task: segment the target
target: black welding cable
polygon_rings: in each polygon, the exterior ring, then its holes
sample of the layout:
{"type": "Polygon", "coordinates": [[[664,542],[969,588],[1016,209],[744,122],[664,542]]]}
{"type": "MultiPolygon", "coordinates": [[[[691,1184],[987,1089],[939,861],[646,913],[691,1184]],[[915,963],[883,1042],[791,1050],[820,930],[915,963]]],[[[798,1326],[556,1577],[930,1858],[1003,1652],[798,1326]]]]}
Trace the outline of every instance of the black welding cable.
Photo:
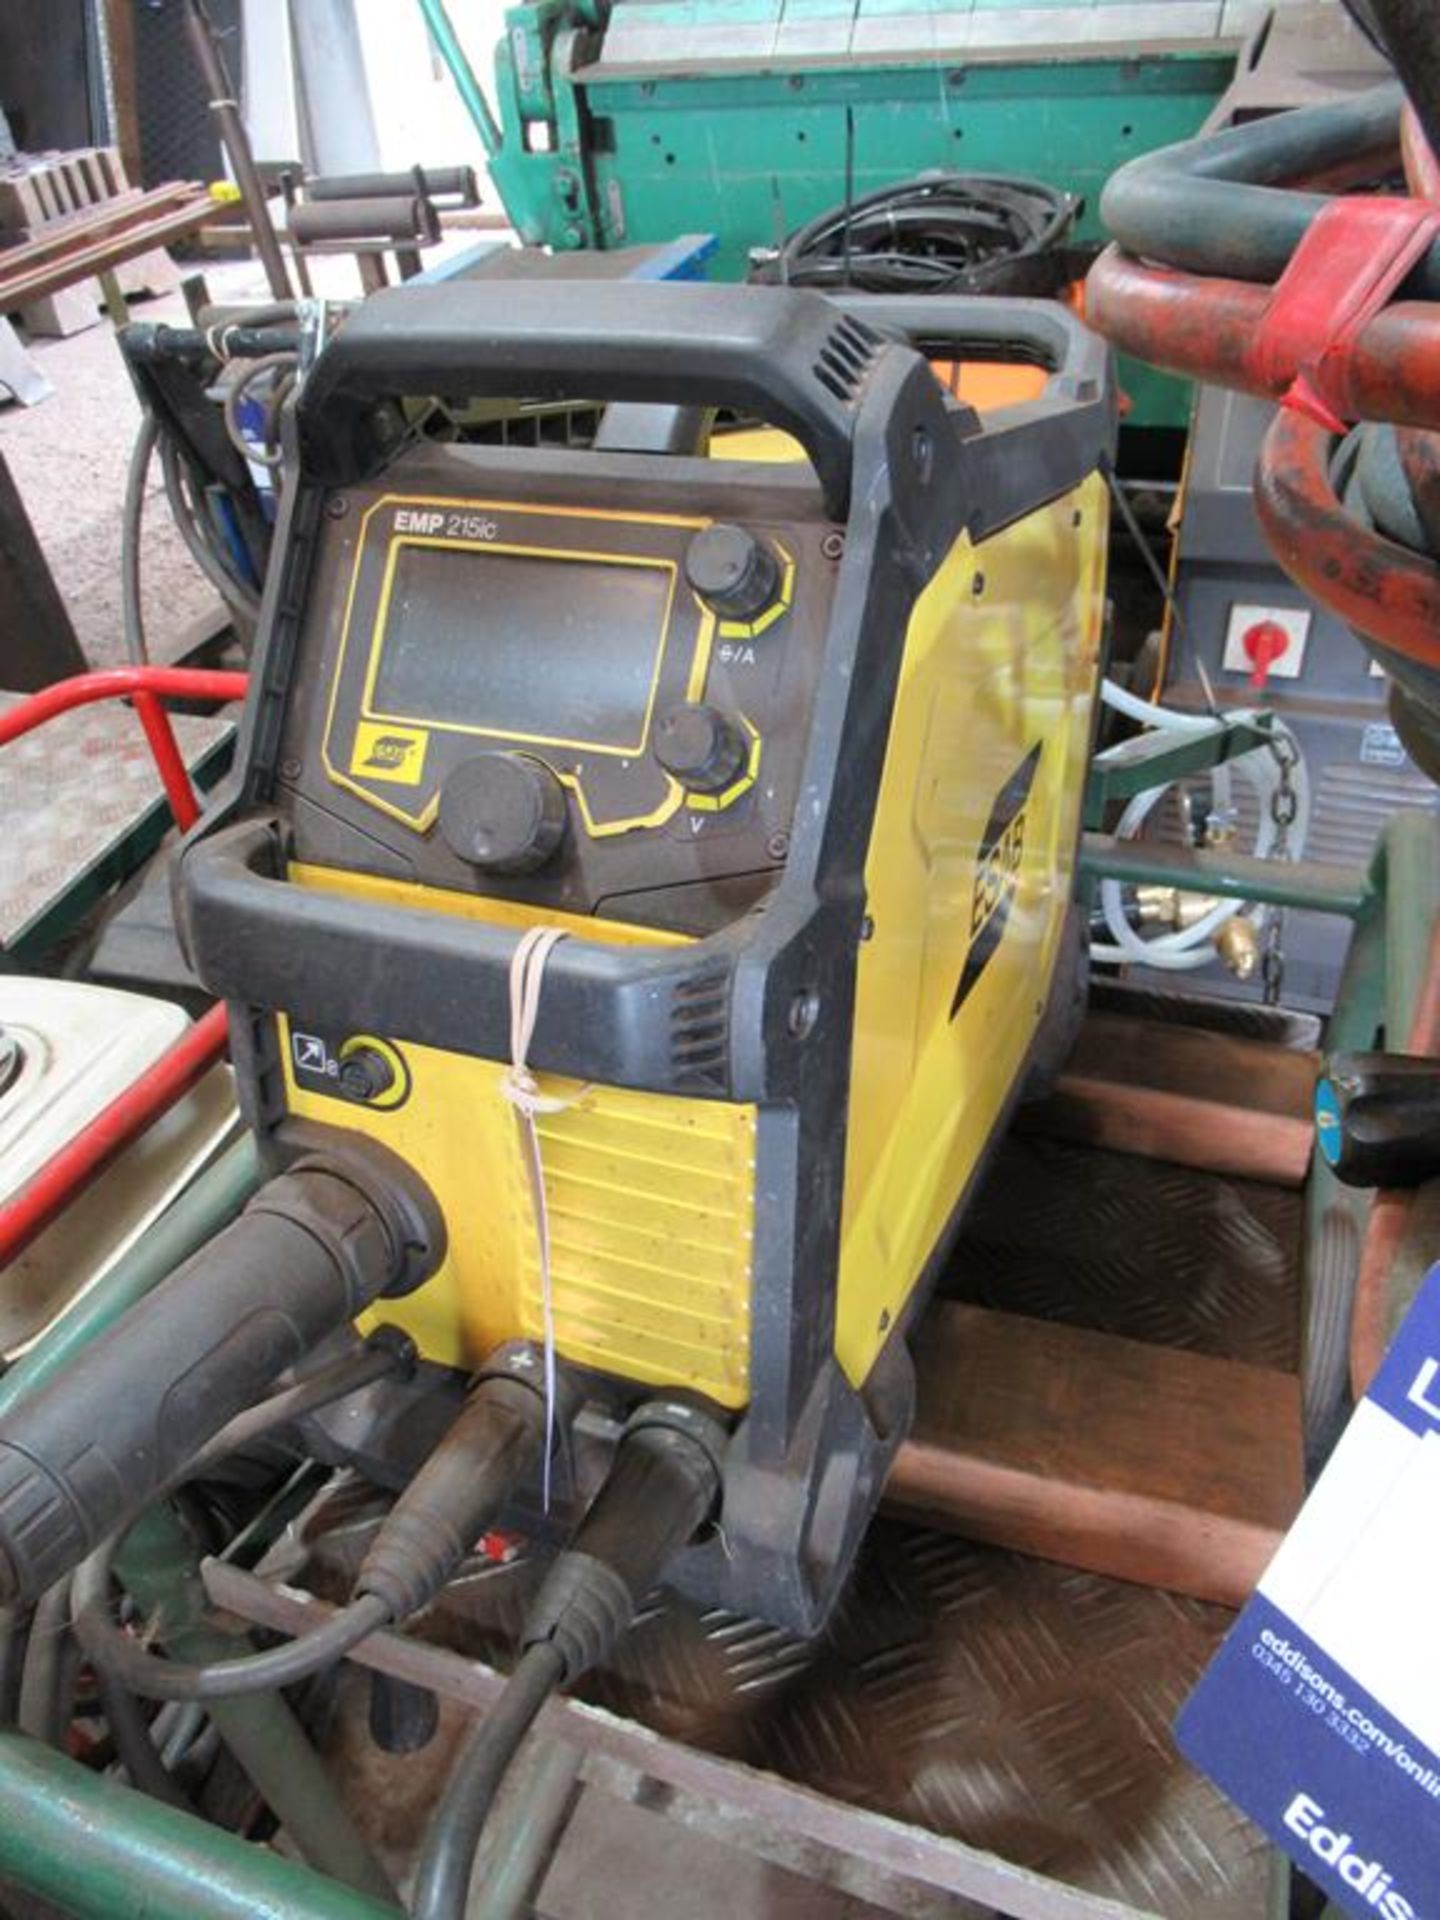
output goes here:
{"type": "Polygon", "coordinates": [[[19,1730],[48,1745],[59,1746],[68,1727],[71,1705],[66,1677],[73,1669],[66,1655],[71,1641],[71,1580],[68,1575],[47,1590],[36,1605],[21,1676],[17,1720],[19,1730]]]}
{"type": "Polygon", "coordinates": [[[417,1355],[413,1342],[393,1328],[381,1328],[372,1333],[363,1348],[345,1355],[235,1416],[184,1470],[185,1479],[199,1478],[226,1455],[238,1452],[269,1433],[381,1379],[412,1368],[417,1355]]]}
{"type": "Polygon", "coordinates": [[[115,1623],[110,1614],[111,1569],[119,1541],[113,1538],[96,1550],[76,1572],[74,1588],[74,1630],[83,1648],[98,1668],[140,1697],[159,1700],[208,1701],[282,1689],[297,1684],[335,1662],[392,1618],[388,1603],[376,1595],[367,1595],[342,1608],[316,1629],[278,1647],[232,1660],[200,1665],[168,1660],[149,1653],[115,1623]]]}
{"type": "Polygon", "coordinates": [[[17,1717],[20,1691],[33,1609],[27,1606],[0,1607],[0,1729],[14,1725],[17,1717]]]}
{"type": "MultiPolygon", "coordinates": [[[[119,1541],[112,1538],[85,1562],[75,1580],[76,1634],[98,1669],[117,1686],[148,1699],[202,1701],[264,1691],[293,1684],[334,1661],[391,1617],[387,1603],[376,1599],[361,1600],[332,1617],[325,1627],[269,1652],[203,1666],[171,1661],[149,1654],[109,1618],[110,1567],[119,1541]]],[[[382,1329],[362,1348],[238,1415],[183,1471],[187,1479],[207,1472],[224,1457],[282,1425],[411,1364],[414,1345],[404,1338],[381,1338],[382,1329]]]]}
{"type": "Polygon", "coordinates": [[[524,1738],[565,1675],[565,1657],[553,1641],[537,1641],[522,1655],[497,1703],[468,1736],[427,1833],[411,1899],[412,1920],[464,1920],[471,1872],[482,1831],[500,1786],[524,1738]]]}
{"type": "MultiPolygon", "coordinates": [[[[1100,217],[1107,231],[1130,253],[1183,271],[1262,283],[1278,280],[1315,218],[1332,203],[1328,195],[1293,189],[1289,183],[1366,163],[1399,166],[1399,129],[1403,90],[1391,83],[1349,97],[1270,116],[1140,156],[1113,173],[1101,196],[1100,217]]],[[[1414,285],[1422,295],[1440,294],[1440,241],[1434,241],[1415,268],[1414,285]]]]}
{"type": "MultiPolygon", "coordinates": [[[[85,1561],[74,1578],[75,1633],[96,1665],[145,1699],[209,1701],[291,1686],[336,1661],[379,1628],[418,1609],[470,1545],[544,1437],[544,1399],[529,1383],[496,1377],[482,1382],[406,1495],[398,1503],[381,1535],[396,1549],[381,1565],[374,1550],[361,1574],[362,1593],[315,1630],[275,1649],[202,1666],[153,1656],[116,1625],[110,1614],[111,1569],[119,1541],[114,1535],[85,1561]]],[[[410,1363],[414,1349],[405,1339],[383,1342],[377,1332],[367,1350],[239,1415],[185,1471],[185,1478],[205,1471],[224,1453],[280,1423],[354,1388],[357,1382],[410,1363]]]]}
{"type": "Polygon", "coordinates": [[[101,1709],[115,1745],[117,1755],[133,1787],[167,1804],[185,1811],[194,1811],[188,1798],[169,1773],[154,1742],[144,1711],[137,1697],[112,1675],[101,1668],[96,1674],[101,1709]]]}
{"type": "Polygon", "coordinates": [[[121,545],[121,601],[123,640],[128,661],[134,665],[148,665],[149,655],[144,629],[140,573],[140,549],[148,475],[159,434],[159,424],[153,413],[144,411],[128,465],[122,508],[121,545]]]}
{"type": "Polygon", "coordinates": [[[1351,12],[1362,12],[1378,35],[1401,80],[1433,150],[1440,155],[1440,33],[1437,29],[1435,0],[1367,0],[1362,10],[1351,4],[1351,12]]]}
{"type": "Polygon", "coordinates": [[[1038,296],[1056,293],[1071,271],[1063,246],[1078,211],[1078,202],[1044,183],[1007,176],[932,172],[853,199],[848,190],[845,201],[798,229],[752,277],[764,282],[874,293],[1006,293],[1038,296]]]}

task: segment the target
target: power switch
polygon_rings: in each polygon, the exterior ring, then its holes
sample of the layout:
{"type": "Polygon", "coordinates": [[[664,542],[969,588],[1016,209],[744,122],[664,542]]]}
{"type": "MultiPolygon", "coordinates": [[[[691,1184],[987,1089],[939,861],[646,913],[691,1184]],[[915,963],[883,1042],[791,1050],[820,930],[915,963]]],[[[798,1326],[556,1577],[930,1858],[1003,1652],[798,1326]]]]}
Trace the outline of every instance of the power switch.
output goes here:
{"type": "Polygon", "coordinates": [[[1263,620],[1248,627],[1242,637],[1242,645],[1252,665],[1249,684],[1262,692],[1269,678],[1271,669],[1287,652],[1290,642],[1285,628],[1273,620],[1263,620]]]}
{"type": "Polygon", "coordinates": [[[1261,691],[1271,679],[1296,679],[1301,675],[1312,616],[1309,609],[1234,602],[1230,607],[1222,663],[1224,672],[1244,675],[1251,686],[1261,691]]]}

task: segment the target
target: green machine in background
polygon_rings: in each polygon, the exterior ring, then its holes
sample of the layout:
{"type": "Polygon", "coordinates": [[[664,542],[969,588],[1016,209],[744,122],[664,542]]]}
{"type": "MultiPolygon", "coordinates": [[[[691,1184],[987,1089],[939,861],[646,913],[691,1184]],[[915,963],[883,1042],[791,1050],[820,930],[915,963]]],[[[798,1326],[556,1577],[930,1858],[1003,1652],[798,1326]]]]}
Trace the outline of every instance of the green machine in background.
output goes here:
{"type": "MultiPolygon", "coordinates": [[[[1195,134],[1230,83],[1248,40],[1262,31],[1273,8],[1256,0],[819,0],[537,0],[509,7],[494,69],[498,124],[469,69],[441,0],[420,3],[476,123],[496,188],[523,241],[560,250],[619,247],[703,231],[716,235],[715,277],[743,278],[750,248],[766,246],[844,198],[847,171],[856,197],[931,168],[1032,176],[1084,199],[1078,239],[1100,239],[1096,210],[1101,185],[1124,160],[1195,134]]],[[[1126,365],[1123,382],[1136,424],[1183,426],[1188,418],[1188,388],[1138,365],[1126,365]]]]}

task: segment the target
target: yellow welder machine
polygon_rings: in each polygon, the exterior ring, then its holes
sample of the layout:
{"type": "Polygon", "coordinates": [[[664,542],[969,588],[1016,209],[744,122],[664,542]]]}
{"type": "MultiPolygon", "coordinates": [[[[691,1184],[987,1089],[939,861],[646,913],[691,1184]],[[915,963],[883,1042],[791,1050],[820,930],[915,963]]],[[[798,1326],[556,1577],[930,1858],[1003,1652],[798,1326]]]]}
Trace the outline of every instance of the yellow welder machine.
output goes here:
{"type": "MultiPolygon", "coordinates": [[[[356,309],[316,356],[287,423],[289,473],[233,790],[187,839],[176,877],[181,932],[199,979],[228,1003],[240,1096],[271,1176],[244,1216],[75,1364],[60,1402],[38,1393],[0,1431],[0,1600],[39,1592],[170,1480],[225,1420],[368,1313],[409,1332],[424,1363],[313,1423],[315,1449],[402,1490],[468,1399],[498,1381],[521,1407],[506,1482],[458,1520],[446,1568],[497,1511],[537,1538],[577,1538],[629,1586],[604,1600],[616,1622],[657,1571],[693,1598],[811,1633],[830,1610],[912,1413],[907,1334],[985,1156],[1025,1080],[1067,1034],[1082,961],[1071,891],[1100,660],[1113,395],[1104,349],[1059,305],[954,299],[841,301],[781,288],[479,282],[385,290],[356,309]],[[1047,373],[1032,400],[981,414],[944,391],[932,361],[1029,361],[1047,373]],[[498,402],[593,403],[600,425],[584,445],[520,445],[493,431],[498,402]],[[726,458],[726,429],[765,426],[803,457],[726,458]]],[[[400,1618],[435,1586],[372,1573],[368,1586],[400,1618]]],[[[566,1670],[594,1654],[580,1633],[566,1670]]]]}

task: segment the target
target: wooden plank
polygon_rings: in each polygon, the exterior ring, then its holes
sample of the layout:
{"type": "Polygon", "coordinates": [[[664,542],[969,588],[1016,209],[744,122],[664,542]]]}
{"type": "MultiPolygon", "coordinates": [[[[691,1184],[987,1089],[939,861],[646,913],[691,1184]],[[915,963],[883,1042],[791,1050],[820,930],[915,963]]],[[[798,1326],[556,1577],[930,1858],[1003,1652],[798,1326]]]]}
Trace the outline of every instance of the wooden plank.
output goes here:
{"type": "MultiPolygon", "coordinates": [[[[199,204],[195,197],[202,190],[179,183],[144,194],[135,189],[109,199],[97,208],[47,218],[30,237],[0,253],[0,270],[8,275],[67,256],[74,249],[117,231],[127,231],[152,217],[165,215],[172,207],[199,204]]],[[[213,203],[205,202],[208,211],[213,211],[213,203]]]]}
{"type": "Polygon", "coordinates": [[[1304,1498],[1301,1399],[1299,1379],[1267,1369],[953,1303],[932,1306],[916,1342],[919,1396],[916,1427],[897,1458],[886,1492],[887,1503],[908,1515],[979,1540],[1111,1576],[1237,1607],[1250,1592],[1304,1498]]]}
{"type": "Polygon", "coordinates": [[[139,95],[136,50],[136,9],[132,0],[104,0],[104,21],[110,59],[111,80],[115,114],[115,131],[128,177],[138,181],[141,176],[141,151],[138,104],[139,95]]]}
{"type": "Polygon", "coordinates": [[[1051,1098],[1022,1110],[1016,1123],[1022,1130],[1230,1175],[1296,1188],[1304,1183],[1313,1147],[1312,1101],[1319,1056],[1270,1044],[1121,1015],[1092,1013],[1051,1098]]]}
{"type": "Polygon", "coordinates": [[[76,252],[13,274],[8,257],[0,254],[0,311],[7,311],[63,287],[102,273],[129,259],[195,231],[208,221],[223,219],[225,213],[203,194],[191,202],[78,248],[76,252]]]}

